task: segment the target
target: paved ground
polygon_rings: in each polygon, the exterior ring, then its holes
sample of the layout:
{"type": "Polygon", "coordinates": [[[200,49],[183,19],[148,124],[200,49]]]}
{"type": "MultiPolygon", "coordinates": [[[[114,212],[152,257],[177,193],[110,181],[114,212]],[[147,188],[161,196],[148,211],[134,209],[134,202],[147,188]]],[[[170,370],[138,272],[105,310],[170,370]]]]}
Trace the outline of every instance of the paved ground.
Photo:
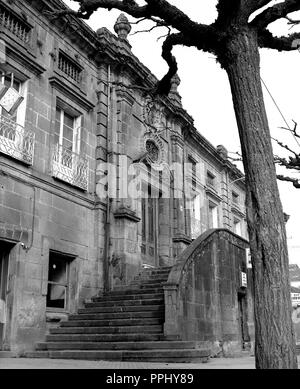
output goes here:
{"type": "MultiPolygon", "coordinates": [[[[113,369],[117,370],[122,369],[255,369],[255,364],[254,357],[243,357],[241,358],[213,358],[207,363],[158,363],[136,362],[117,362],[103,361],[69,360],[47,359],[15,358],[0,358],[0,369],[80,369],[113,369]]],[[[298,356],[298,364],[300,370],[300,356],[298,356]]]]}
{"type": "Polygon", "coordinates": [[[207,363],[157,363],[135,362],[120,362],[98,361],[65,360],[49,359],[10,358],[0,358],[0,369],[117,369],[195,369],[254,369],[254,357],[245,357],[241,358],[213,358],[207,363]]]}

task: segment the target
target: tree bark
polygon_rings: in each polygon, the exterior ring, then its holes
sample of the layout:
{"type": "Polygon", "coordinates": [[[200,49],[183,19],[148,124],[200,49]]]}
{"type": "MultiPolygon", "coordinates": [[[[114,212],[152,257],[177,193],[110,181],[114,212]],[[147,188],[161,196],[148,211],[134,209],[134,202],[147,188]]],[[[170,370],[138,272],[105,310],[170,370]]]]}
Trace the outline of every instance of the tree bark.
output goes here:
{"type": "Polygon", "coordinates": [[[234,31],[227,41],[225,49],[219,56],[220,62],[227,72],[230,83],[242,150],[246,181],[246,192],[247,218],[253,270],[254,286],[255,346],[256,368],[261,369],[271,368],[276,369],[297,369],[297,364],[290,293],[288,259],[285,225],[283,212],[276,180],[276,175],[269,128],[264,102],[260,76],[260,61],[256,31],[246,27],[241,32],[234,31]]]}

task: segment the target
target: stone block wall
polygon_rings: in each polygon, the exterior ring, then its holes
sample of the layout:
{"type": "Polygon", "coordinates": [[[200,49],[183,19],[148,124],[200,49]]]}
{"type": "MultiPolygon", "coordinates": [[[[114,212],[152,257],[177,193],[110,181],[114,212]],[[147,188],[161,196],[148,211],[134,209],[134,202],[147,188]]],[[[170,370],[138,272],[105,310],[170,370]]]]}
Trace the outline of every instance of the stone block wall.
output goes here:
{"type": "Polygon", "coordinates": [[[83,301],[97,294],[103,287],[102,265],[104,242],[105,203],[95,206],[96,132],[97,123],[96,116],[98,74],[96,65],[78,45],[66,36],[62,37],[58,29],[41,13],[26,2],[20,4],[5,2],[14,12],[28,14],[34,29],[34,36],[36,49],[31,58],[20,54],[22,50],[17,44],[8,51],[4,69],[14,73],[26,86],[24,128],[35,133],[33,164],[29,165],[2,153],[0,157],[0,241],[11,242],[9,262],[9,292],[6,298],[7,320],[5,325],[4,348],[20,353],[33,348],[35,342],[44,340],[47,328],[54,325],[69,312],[74,312],[83,305],[83,301]],[[56,109],[58,104],[71,109],[82,117],[81,126],[80,153],[85,154],[88,161],[88,190],[83,190],[64,181],[52,177],[52,152],[54,144],[54,136],[56,109]],[[48,279],[49,255],[51,251],[63,254],[70,258],[69,272],[68,303],[65,311],[46,310],[46,302],[48,279]],[[58,69],[58,59],[60,49],[83,68],[80,84],[77,85],[58,69]]]}
{"type": "Polygon", "coordinates": [[[165,290],[166,317],[165,322],[165,335],[179,335],[182,340],[194,340],[208,342],[216,354],[220,352],[227,356],[241,352],[243,346],[253,340],[253,322],[251,284],[248,289],[241,287],[241,271],[246,272],[246,264],[245,249],[248,243],[228,230],[209,230],[193,242],[181,255],[171,271],[165,290]],[[241,308],[239,300],[245,298],[243,308],[241,308]],[[241,309],[243,309],[243,316],[241,319],[241,309]]]}

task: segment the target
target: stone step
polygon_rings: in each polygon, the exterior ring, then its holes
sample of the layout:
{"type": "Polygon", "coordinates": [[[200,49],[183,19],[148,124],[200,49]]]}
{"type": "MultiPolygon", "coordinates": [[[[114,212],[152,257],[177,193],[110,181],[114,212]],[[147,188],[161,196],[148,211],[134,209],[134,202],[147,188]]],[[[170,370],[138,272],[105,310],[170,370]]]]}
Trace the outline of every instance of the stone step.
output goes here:
{"type": "Polygon", "coordinates": [[[126,299],[119,301],[120,300],[102,301],[85,302],[85,307],[89,308],[98,307],[105,307],[103,308],[110,307],[120,307],[121,309],[124,307],[139,307],[159,305],[160,307],[164,302],[164,301],[163,297],[158,298],[150,299],[132,299],[128,300],[126,299]]]}
{"type": "Polygon", "coordinates": [[[171,271],[165,270],[163,271],[145,271],[137,275],[136,275],[134,279],[139,279],[137,278],[144,279],[148,279],[151,277],[162,278],[166,278],[169,276],[170,272],[171,271]]]}
{"type": "Polygon", "coordinates": [[[67,335],[65,336],[71,335],[78,336],[101,335],[105,334],[108,335],[120,334],[124,335],[133,334],[142,336],[146,336],[148,334],[158,333],[163,335],[163,325],[145,325],[141,326],[134,326],[112,327],[75,327],[53,328],[49,329],[50,335],[47,335],[47,341],[51,341],[51,336],[62,335],[67,335]]]}
{"type": "Polygon", "coordinates": [[[151,350],[126,350],[122,351],[108,350],[99,351],[93,350],[80,350],[46,351],[28,353],[25,356],[38,358],[41,352],[44,358],[46,354],[49,358],[60,359],[68,359],[91,360],[101,360],[134,361],[165,362],[175,363],[182,362],[180,363],[197,362],[207,362],[210,356],[210,350],[204,349],[197,350],[183,349],[176,349],[166,350],[155,349],[151,350]]]}
{"type": "Polygon", "coordinates": [[[46,343],[50,343],[55,342],[59,343],[66,342],[91,342],[95,343],[108,342],[145,342],[168,341],[179,341],[179,336],[166,336],[160,332],[154,333],[129,333],[125,334],[121,333],[110,334],[58,334],[48,335],[46,343]]]}
{"type": "Polygon", "coordinates": [[[164,317],[159,317],[155,318],[125,319],[115,319],[99,320],[95,319],[87,320],[77,320],[63,321],[60,323],[61,327],[104,327],[111,326],[116,327],[121,326],[133,326],[152,325],[156,325],[160,324],[164,321],[164,317]]]}
{"type": "Polygon", "coordinates": [[[160,309],[161,310],[152,311],[124,312],[120,312],[114,313],[116,312],[102,313],[81,313],[77,314],[69,315],[69,321],[88,320],[86,321],[93,320],[107,320],[124,319],[128,319],[153,318],[162,318],[164,315],[164,310],[160,309]]]}
{"type": "Polygon", "coordinates": [[[137,294],[123,294],[117,295],[119,294],[113,295],[106,295],[102,297],[98,296],[99,297],[93,297],[92,300],[94,302],[101,302],[125,300],[135,300],[146,299],[144,300],[151,299],[149,300],[156,299],[163,299],[164,297],[164,293],[148,293],[149,292],[142,294],[143,293],[137,294]]]}
{"type": "MultiPolygon", "coordinates": [[[[119,313],[128,312],[135,312],[148,311],[146,312],[155,311],[160,311],[164,312],[164,306],[161,302],[160,304],[152,305],[140,305],[134,306],[136,305],[120,306],[91,306],[87,308],[83,308],[78,310],[79,315],[80,314],[93,313],[116,313],[121,312],[119,313]]],[[[98,303],[93,303],[96,304],[98,303]]]]}
{"type": "MultiPolygon", "coordinates": [[[[163,287],[162,287],[164,282],[156,282],[146,283],[142,281],[140,282],[135,284],[136,289],[138,287],[142,290],[149,289],[163,289],[163,287]]],[[[131,284],[132,289],[134,289],[134,286],[133,288],[131,284]]]]}
{"type": "Polygon", "coordinates": [[[142,272],[155,272],[166,271],[170,271],[172,268],[172,266],[162,266],[162,267],[146,268],[143,269],[142,272]]]}
{"type": "Polygon", "coordinates": [[[167,273],[158,274],[154,274],[144,275],[142,274],[136,277],[134,280],[136,279],[140,279],[146,281],[152,281],[156,280],[157,281],[161,281],[163,282],[167,280],[169,276],[169,272],[165,272],[167,273]]]}
{"type": "Polygon", "coordinates": [[[64,342],[41,342],[37,344],[37,350],[138,350],[161,349],[196,349],[198,345],[194,342],[190,341],[161,341],[136,341],[130,342],[126,341],[120,342],[107,342],[103,341],[99,342],[78,342],[74,341],[64,342]]]}
{"type": "Polygon", "coordinates": [[[103,293],[103,297],[108,297],[119,296],[130,295],[149,294],[163,293],[163,289],[160,285],[159,287],[155,288],[134,289],[114,290],[109,292],[103,293]]]}
{"type": "Polygon", "coordinates": [[[163,272],[161,273],[143,273],[138,275],[132,280],[133,282],[137,280],[147,280],[151,281],[156,280],[162,280],[162,282],[164,282],[168,279],[169,275],[169,272],[163,272]]]}

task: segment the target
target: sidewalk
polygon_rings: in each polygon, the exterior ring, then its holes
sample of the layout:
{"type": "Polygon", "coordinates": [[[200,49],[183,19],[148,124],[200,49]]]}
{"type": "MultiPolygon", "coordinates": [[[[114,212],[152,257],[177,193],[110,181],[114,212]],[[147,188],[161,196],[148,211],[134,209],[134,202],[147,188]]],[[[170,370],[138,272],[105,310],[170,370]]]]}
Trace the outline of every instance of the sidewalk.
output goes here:
{"type": "Polygon", "coordinates": [[[207,363],[168,363],[134,362],[127,362],[95,361],[69,360],[49,359],[12,358],[0,358],[0,369],[254,369],[255,365],[254,357],[244,357],[242,358],[213,358],[207,363]]]}

